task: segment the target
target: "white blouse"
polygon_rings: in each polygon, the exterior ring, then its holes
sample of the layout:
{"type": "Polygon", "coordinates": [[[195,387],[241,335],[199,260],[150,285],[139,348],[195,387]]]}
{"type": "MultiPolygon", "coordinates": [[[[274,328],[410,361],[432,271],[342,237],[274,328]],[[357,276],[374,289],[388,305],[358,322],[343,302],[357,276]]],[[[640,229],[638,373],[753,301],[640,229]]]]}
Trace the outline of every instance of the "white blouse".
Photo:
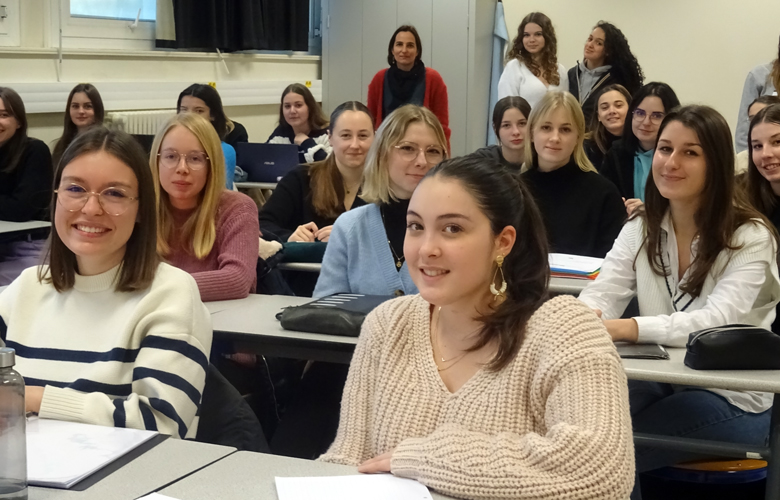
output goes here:
{"type": "MultiPolygon", "coordinates": [[[[733,243],[740,248],[733,250],[724,250],[718,255],[698,297],[693,297],[680,290],[680,284],[689,278],[690,267],[681,279],[677,279],[678,260],[677,243],[670,216],[668,212],[661,224],[661,257],[668,276],[659,276],[653,272],[643,247],[646,232],[643,219],[638,217],[626,223],[605,259],[599,277],[580,294],[579,299],[592,308],[602,310],[602,319],[618,319],[633,296],[637,296],[641,316],[633,318],[638,324],[638,342],[684,347],[690,333],[706,328],[736,323],[745,323],[770,329],[775,316],[775,307],[780,299],[780,279],[776,260],[777,250],[770,231],[758,221],[745,224],[738,228],[733,237],[733,243]]],[[[763,412],[772,406],[772,394],[749,393],[712,389],[737,407],[750,412],[763,412]]],[[[693,241],[691,258],[695,258],[697,244],[693,241]]]]}
{"type": "Polygon", "coordinates": [[[544,96],[546,92],[553,90],[559,90],[568,91],[569,87],[568,76],[565,68],[562,64],[558,63],[558,72],[560,79],[559,85],[546,85],[537,77],[531,72],[525,64],[516,59],[512,59],[507,64],[500,78],[498,85],[498,99],[509,96],[518,96],[522,97],[530,104],[533,109],[544,96]]]}

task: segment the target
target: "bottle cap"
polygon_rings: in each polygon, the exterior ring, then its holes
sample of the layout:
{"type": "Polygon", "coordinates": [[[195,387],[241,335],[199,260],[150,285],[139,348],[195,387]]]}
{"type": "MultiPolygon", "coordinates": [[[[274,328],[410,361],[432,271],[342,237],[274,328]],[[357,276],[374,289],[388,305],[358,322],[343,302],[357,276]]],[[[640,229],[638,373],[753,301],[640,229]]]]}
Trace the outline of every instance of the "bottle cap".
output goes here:
{"type": "Polygon", "coordinates": [[[4,348],[0,348],[0,368],[4,368],[13,367],[15,364],[15,350],[11,348],[2,347],[4,348]]]}

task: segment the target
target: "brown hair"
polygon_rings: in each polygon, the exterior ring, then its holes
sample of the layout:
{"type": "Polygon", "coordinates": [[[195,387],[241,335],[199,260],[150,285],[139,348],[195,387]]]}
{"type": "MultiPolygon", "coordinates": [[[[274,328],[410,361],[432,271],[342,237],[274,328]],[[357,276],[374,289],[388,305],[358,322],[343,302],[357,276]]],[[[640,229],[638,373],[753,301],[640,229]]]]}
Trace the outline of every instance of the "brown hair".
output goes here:
{"type": "Polygon", "coordinates": [[[748,165],[746,189],[749,200],[758,210],[766,216],[770,216],[776,205],[776,198],[770,184],[761,174],[755,164],[752,153],[752,133],[755,126],[764,123],[771,123],[780,126],[780,104],[774,104],[763,109],[758,113],[754,117],[751,121],[747,139],[748,149],[748,165]]]}
{"type": "Polygon", "coordinates": [[[414,36],[417,50],[417,54],[415,59],[415,63],[421,60],[422,48],[421,39],[415,27],[411,25],[402,25],[394,32],[390,40],[388,48],[388,55],[387,60],[389,65],[393,67],[396,63],[393,53],[393,49],[397,34],[401,32],[409,32],[414,36]]]}
{"type": "MultiPolygon", "coordinates": [[[[596,104],[596,110],[593,114],[589,126],[589,132],[586,134],[585,139],[592,139],[602,153],[606,153],[609,146],[607,139],[607,131],[602,122],[600,122],[598,114],[598,105],[602,96],[611,91],[617,91],[625,98],[627,107],[631,104],[632,100],[631,95],[625,87],[619,84],[613,84],[607,86],[600,90],[595,100],[596,104]]],[[[625,120],[632,119],[627,113],[625,120]]]]}
{"type": "MultiPolygon", "coordinates": [[[[316,213],[323,217],[334,219],[344,212],[344,201],[345,194],[343,180],[337,166],[334,151],[324,160],[310,164],[308,171],[310,179],[312,205],[316,213]]],[[[335,128],[339,117],[346,111],[364,112],[370,120],[372,135],[374,119],[368,108],[359,101],[348,101],[338,106],[331,115],[329,127],[331,134],[335,132],[335,128]]]]}
{"type": "Polygon", "coordinates": [[[557,86],[560,82],[557,61],[557,40],[554,28],[550,19],[545,14],[538,12],[532,12],[522,20],[518,28],[518,32],[507,55],[507,61],[516,59],[525,64],[532,74],[538,77],[543,77],[549,84],[557,86]],[[523,35],[525,26],[530,23],[535,23],[541,27],[545,43],[539,56],[540,65],[536,62],[532,56],[525,48],[523,44],[523,35]]]}
{"type": "Polygon", "coordinates": [[[18,165],[25,150],[28,124],[24,104],[19,94],[9,87],[0,87],[0,98],[3,102],[6,112],[16,119],[20,126],[4,146],[7,151],[5,165],[0,160],[0,172],[6,173],[10,173],[14,171],[18,165]]]}
{"type": "Polygon", "coordinates": [[[63,133],[56,145],[52,154],[54,165],[57,165],[65,150],[71,143],[78,133],[78,128],[73,122],[70,115],[70,110],[73,98],[76,93],[85,93],[91,102],[94,110],[95,125],[103,124],[105,111],[101,96],[96,88],[92,85],[88,83],[83,83],[75,86],[69,94],[67,101],[64,119],[64,128],[63,133]]]}
{"type": "Polygon", "coordinates": [[[295,93],[302,96],[307,107],[308,111],[308,123],[311,131],[323,130],[328,127],[328,121],[323,112],[321,107],[316,101],[310,91],[305,85],[298,83],[293,83],[285,88],[281,97],[279,112],[279,124],[285,127],[290,127],[285,120],[283,112],[284,106],[284,97],[290,93],[295,93]]]}
{"type": "MultiPolygon", "coordinates": [[[[770,223],[757,211],[747,203],[735,188],[734,172],[735,166],[735,156],[730,129],[725,119],[711,107],[699,105],[689,105],[676,108],[667,114],[659,128],[658,139],[670,123],[677,122],[696,133],[704,154],[706,165],[706,175],[700,204],[694,216],[698,239],[696,256],[690,266],[690,275],[681,285],[679,289],[697,298],[719,254],[724,250],[735,250],[741,247],[732,245],[733,235],[740,226],[757,218],[775,235],[770,223]]],[[[644,219],[646,230],[645,242],[647,258],[654,273],[660,276],[668,276],[668,271],[661,263],[661,223],[669,208],[669,201],[660,194],[651,172],[646,185],[644,210],[640,210],[638,215],[644,219]]]]}
{"type": "MultiPolygon", "coordinates": [[[[116,282],[115,290],[121,292],[130,292],[144,290],[150,287],[154,278],[159,262],[156,246],[157,233],[156,224],[154,182],[143,149],[133,137],[121,131],[110,131],[100,125],[91,129],[76,138],[65,151],[56,169],[54,177],[54,189],[58,188],[64,170],[74,159],[86,154],[93,154],[102,151],[113,156],[133,170],[138,182],[138,210],[137,221],[130,237],[126,244],[126,250],[116,282]]],[[[38,268],[38,278],[41,282],[51,283],[58,292],[69,290],[74,286],[77,264],[76,255],[63,243],[56,229],[51,231],[47,251],[48,268],[43,266],[38,268]]],[[[57,208],[57,194],[53,192],[51,204],[51,219],[55,221],[55,215],[57,208]]]]}
{"type": "Polygon", "coordinates": [[[505,257],[502,269],[504,278],[507,284],[506,299],[491,312],[479,318],[483,325],[476,342],[469,350],[477,350],[493,341],[498,343],[497,352],[487,366],[489,370],[497,371],[507,366],[517,354],[524,340],[527,322],[533,314],[548,298],[547,290],[550,272],[548,260],[548,243],[542,216],[520,176],[503,167],[494,159],[470,155],[443,161],[429,171],[422,182],[438,176],[459,181],[463,188],[473,196],[480,209],[490,222],[493,235],[498,235],[506,226],[512,226],[516,230],[517,236],[513,247],[505,257]]]}

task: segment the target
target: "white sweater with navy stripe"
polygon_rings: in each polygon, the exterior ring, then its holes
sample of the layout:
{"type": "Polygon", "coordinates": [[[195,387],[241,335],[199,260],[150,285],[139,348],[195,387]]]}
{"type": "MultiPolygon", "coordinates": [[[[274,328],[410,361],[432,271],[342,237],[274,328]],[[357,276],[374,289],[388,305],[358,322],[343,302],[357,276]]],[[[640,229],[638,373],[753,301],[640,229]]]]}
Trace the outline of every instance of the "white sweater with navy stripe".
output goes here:
{"type": "Polygon", "coordinates": [[[101,425],[154,430],[180,438],[194,437],[197,427],[197,416],[203,390],[212,338],[210,315],[201,301],[196,282],[187,273],[162,262],[150,288],[137,292],[116,292],[115,283],[119,267],[99,275],[86,277],[77,275],[73,289],[60,293],[50,284],[38,282],[36,268],[29,268],[0,294],[0,316],[6,324],[5,344],[16,350],[16,369],[25,379],[27,386],[45,386],[40,412],[41,417],[101,425]]]}

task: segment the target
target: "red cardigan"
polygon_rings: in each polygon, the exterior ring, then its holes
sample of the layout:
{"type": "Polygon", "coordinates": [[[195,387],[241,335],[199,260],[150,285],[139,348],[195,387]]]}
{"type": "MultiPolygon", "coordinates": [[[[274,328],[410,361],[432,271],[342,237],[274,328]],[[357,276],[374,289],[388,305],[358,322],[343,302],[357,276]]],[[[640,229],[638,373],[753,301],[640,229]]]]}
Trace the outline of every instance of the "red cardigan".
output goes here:
{"type": "MultiPolygon", "coordinates": [[[[425,84],[425,90],[423,106],[429,109],[439,120],[444,130],[448,142],[449,144],[451,132],[449,126],[448,97],[446,85],[441,76],[436,70],[426,67],[425,84]]],[[[368,87],[368,107],[375,117],[375,125],[377,129],[383,121],[382,111],[384,80],[387,69],[381,69],[374,77],[368,87]]]]}

